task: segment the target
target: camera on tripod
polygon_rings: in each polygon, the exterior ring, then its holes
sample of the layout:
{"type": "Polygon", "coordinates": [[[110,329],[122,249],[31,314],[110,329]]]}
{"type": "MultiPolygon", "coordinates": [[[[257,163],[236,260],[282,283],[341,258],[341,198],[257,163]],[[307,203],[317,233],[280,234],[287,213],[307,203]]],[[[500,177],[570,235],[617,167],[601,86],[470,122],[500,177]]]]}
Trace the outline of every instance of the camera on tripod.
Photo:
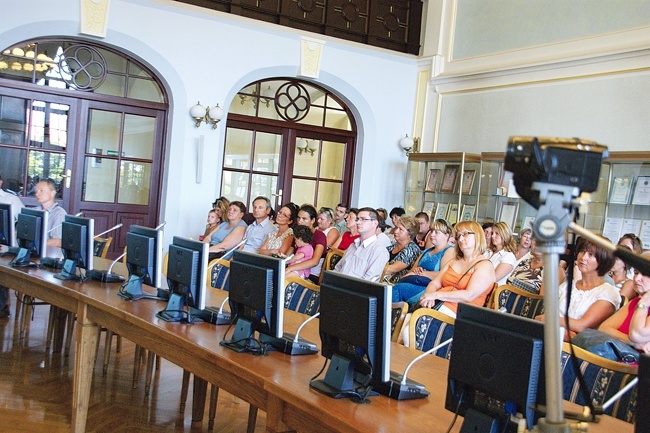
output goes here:
{"type": "Polygon", "coordinates": [[[539,182],[578,188],[578,195],[582,192],[592,192],[597,189],[600,171],[603,160],[609,156],[607,147],[594,142],[575,138],[569,139],[538,137],[525,137],[515,136],[509,138],[504,168],[513,173],[514,184],[519,195],[538,210],[540,204],[538,191],[531,188],[532,182],[539,182]]]}

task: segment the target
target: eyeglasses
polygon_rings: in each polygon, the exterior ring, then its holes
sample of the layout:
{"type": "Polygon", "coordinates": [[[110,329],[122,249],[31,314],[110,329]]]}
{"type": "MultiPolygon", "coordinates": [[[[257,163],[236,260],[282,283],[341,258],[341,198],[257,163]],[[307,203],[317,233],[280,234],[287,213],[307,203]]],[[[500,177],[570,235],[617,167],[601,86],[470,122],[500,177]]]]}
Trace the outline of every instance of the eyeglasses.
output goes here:
{"type": "Polygon", "coordinates": [[[456,238],[457,240],[461,238],[461,237],[464,238],[470,235],[474,235],[476,233],[469,231],[465,232],[458,233],[456,234],[456,238]]]}
{"type": "Polygon", "coordinates": [[[375,220],[375,219],[367,217],[358,217],[354,219],[356,222],[363,221],[371,221],[375,220]]]}

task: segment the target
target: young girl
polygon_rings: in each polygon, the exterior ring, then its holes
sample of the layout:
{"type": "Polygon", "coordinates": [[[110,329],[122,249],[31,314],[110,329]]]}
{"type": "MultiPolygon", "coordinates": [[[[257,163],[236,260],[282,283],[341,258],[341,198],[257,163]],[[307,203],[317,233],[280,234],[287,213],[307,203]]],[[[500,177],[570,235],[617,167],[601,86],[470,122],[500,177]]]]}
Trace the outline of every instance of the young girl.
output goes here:
{"type": "MultiPolygon", "coordinates": [[[[296,226],[293,230],[294,241],[297,248],[292,258],[286,262],[287,265],[300,263],[313,258],[314,250],[310,243],[312,239],[312,230],[306,226],[296,226]]],[[[293,276],[298,276],[304,278],[308,278],[311,269],[305,269],[303,270],[297,270],[286,273],[286,277],[293,276]]]]}

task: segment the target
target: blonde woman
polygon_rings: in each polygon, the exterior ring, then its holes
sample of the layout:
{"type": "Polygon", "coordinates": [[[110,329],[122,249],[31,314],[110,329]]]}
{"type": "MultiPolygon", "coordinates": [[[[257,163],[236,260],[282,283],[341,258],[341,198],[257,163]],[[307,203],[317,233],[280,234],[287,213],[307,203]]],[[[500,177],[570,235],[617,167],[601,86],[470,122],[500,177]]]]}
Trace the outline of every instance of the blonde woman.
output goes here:
{"type": "Polygon", "coordinates": [[[230,204],[230,201],[226,198],[222,196],[216,199],[213,203],[213,208],[216,213],[217,219],[217,224],[227,221],[227,215],[230,204]]]}
{"type": "Polygon", "coordinates": [[[508,224],[504,222],[497,222],[492,228],[492,254],[488,257],[495,269],[495,273],[496,281],[499,286],[505,284],[508,278],[512,272],[517,262],[514,252],[516,251],[516,246],[514,238],[508,224]]]}
{"type": "Polygon", "coordinates": [[[326,207],[322,207],[318,212],[317,223],[317,228],[325,234],[327,238],[327,247],[330,248],[337,241],[340,236],[339,231],[333,226],[334,222],[334,211],[330,208],[326,207]]]}

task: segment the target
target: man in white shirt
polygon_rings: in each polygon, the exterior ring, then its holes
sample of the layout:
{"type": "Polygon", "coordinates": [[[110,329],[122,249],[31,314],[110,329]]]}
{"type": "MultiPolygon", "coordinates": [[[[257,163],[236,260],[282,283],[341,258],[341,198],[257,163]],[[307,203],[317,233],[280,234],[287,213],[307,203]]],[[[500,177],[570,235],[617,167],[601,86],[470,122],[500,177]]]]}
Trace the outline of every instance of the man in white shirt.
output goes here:
{"type": "Polygon", "coordinates": [[[277,230],[277,226],[272,223],[269,217],[271,209],[271,204],[269,199],[262,196],[257,196],[253,202],[252,211],[255,221],[246,228],[245,236],[246,242],[242,250],[248,252],[258,253],[258,252],[266,237],[271,232],[277,230]]]}
{"type": "Polygon", "coordinates": [[[48,212],[48,225],[47,256],[56,258],[63,257],[60,249],[61,245],[62,227],[63,222],[67,213],[63,208],[56,203],[55,199],[57,191],[55,182],[50,179],[46,179],[37,183],[35,187],[35,196],[42,209],[48,212]]]}
{"type": "Polygon", "coordinates": [[[377,281],[380,277],[386,264],[389,259],[389,253],[385,246],[378,242],[376,232],[379,223],[377,213],[373,208],[365,207],[360,209],[356,219],[357,229],[360,235],[346,251],[344,255],[335,267],[335,271],[351,276],[372,281],[377,281]]]}
{"type": "MultiPolygon", "coordinates": [[[[18,214],[24,206],[20,199],[15,195],[2,189],[3,181],[0,175],[0,203],[3,203],[11,205],[11,213],[14,220],[13,223],[17,220],[18,214]]],[[[9,302],[9,289],[4,286],[0,286],[0,318],[8,317],[10,315],[9,302]]],[[[16,238],[8,239],[9,243],[14,246],[16,245],[16,238]]]]}

